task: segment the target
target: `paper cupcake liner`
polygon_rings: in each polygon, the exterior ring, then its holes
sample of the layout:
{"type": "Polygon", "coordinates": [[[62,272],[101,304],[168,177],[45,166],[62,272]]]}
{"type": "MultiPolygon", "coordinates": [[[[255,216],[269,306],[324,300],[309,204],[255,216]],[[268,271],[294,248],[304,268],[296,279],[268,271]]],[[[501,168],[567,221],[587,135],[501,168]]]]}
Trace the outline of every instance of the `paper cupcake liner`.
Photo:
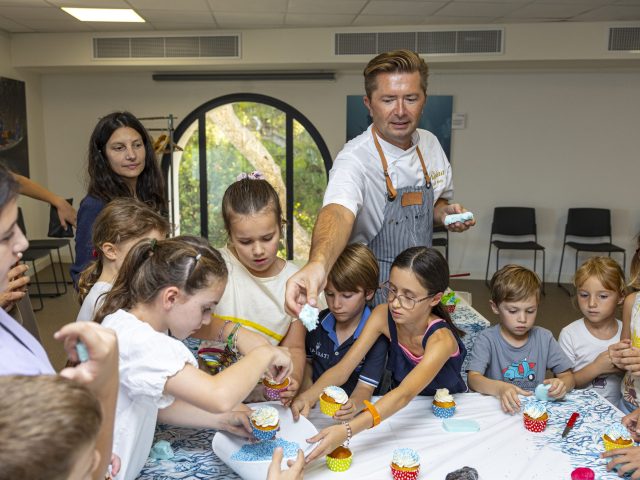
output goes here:
{"type": "Polygon", "coordinates": [[[342,407],[342,404],[328,402],[320,398],[320,409],[322,413],[328,416],[333,417],[338,410],[342,407]]]}
{"type": "Polygon", "coordinates": [[[455,406],[447,408],[440,407],[433,404],[432,405],[432,409],[435,416],[439,418],[449,418],[453,416],[455,412],[456,408],[455,406]]]}
{"type": "Polygon", "coordinates": [[[454,313],[455,309],[456,309],[456,305],[454,304],[448,304],[443,306],[445,307],[445,308],[448,313],[450,314],[454,313]]]}
{"type": "Polygon", "coordinates": [[[353,456],[350,456],[346,458],[339,459],[331,457],[328,454],[326,457],[326,460],[327,467],[331,470],[335,472],[343,472],[349,469],[351,465],[353,456]]]}
{"type": "Polygon", "coordinates": [[[524,421],[524,425],[526,429],[532,432],[539,433],[545,430],[547,425],[548,419],[544,420],[537,420],[531,419],[527,416],[523,416],[524,421]]]}
{"type": "Polygon", "coordinates": [[[287,387],[285,387],[281,389],[276,389],[265,385],[264,389],[265,397],[270,400],[280,400],[280,396],[281,392],[285,391],[287,387]]]}
{"type": "Polygon", "coordinates": [[[268,440],[270,440],[274,438],[278,430],[278,428],[274,428],[273,430],[263,430],[256,428],[253,424],[252,427],[253,434],[255,438],[261,441],[268,440]]]}
{"type": "Polygon", "coordinates": [[[395,468],[391,465],[391,472],[394,480],[417,480],[419,473],[419,467],[414,470],[400,470],[395,468]]]}
{"type": "Polygon", "coordinates": [[[612,450],[617,449],[627,448],[633,446],[633,442],[629,443],[630,444],[623,445],[606,440],[604,437],[602,439],[604,444],[605,450],[608,451],[612,450]]]}
{"type": "Polygon", "coordinates": [[[640,336],[637,336],[633,335],[632,338],[632,346],[637,347],[635,348],[640,348],[640,336]]]}

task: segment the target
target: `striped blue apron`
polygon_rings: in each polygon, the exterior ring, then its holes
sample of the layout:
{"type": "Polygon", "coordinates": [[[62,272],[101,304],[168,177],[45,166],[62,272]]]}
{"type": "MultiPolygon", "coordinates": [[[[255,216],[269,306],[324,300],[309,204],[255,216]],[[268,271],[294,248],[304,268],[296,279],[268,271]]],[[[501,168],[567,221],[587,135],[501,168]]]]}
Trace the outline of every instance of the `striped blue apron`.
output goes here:
{"type": "MultiPolygon", "coordinates": [[[[373,139],[381,161],[385,177],[387,189],[387,197],[385,202],[383,223],[381,229],[368,245],[379,261],[380,269],[379,283],[383,283],[389,279],[391,265],[396,256],[407,248],[415,246],[431,246],[433,230],[433,214],[434,196],[430,178],[426,168],[422,154],[417,145],[416,152],[420,161],[426,184],[420,187],[405,187],[395,190],[388,173],[388,165],[384,154],[377,137],[375,126],[372,130],[373,139]]],[[[374,305],[387,302],[382,293],[379,289],[374,299],[374,305]]]]}

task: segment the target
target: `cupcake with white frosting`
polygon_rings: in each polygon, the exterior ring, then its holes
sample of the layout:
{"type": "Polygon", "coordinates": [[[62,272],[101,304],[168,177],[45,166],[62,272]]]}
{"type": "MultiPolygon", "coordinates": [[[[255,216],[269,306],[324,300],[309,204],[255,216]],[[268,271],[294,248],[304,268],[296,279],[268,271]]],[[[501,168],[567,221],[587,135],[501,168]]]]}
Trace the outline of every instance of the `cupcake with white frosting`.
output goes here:
{"type": "Polygon", "coordinates": [[[524,425],[527,430],[538,433],[544,431],[547,425],[548,416],[546,407],[544,403],[538,401],[534,401],[526,404],[523,414],[524,425]]]}
{"type": "Polygon", "coordinates": [[[400,448],[395,450],[394,449],[391,466],[391,470],[394,480],[414,480],[418,477],[420,465],[420,458],[417,452],[410,448],[400,448]]]}
{"type": "Polygon", "coordinates": [[[274,438],[279,427],[279,414],[276,408],[269,406],[264,406],[253,410],[250,420],[254,436],[259,440],[270,440],[274,438]]]}
{"type": "Polygon", "coordinates": [[[347,403],[349,397],[343,389],[336,386],[327,386],[324,390],[319,399],[321,412],[328,416],[333,417],[338,410],[345,404],[347,403]]]}
{"type": "Polygon", "coordinates": [[[432,409],[435,416],[441,418],[449,418],[453,416],[455,412],[456,406],[455,402],[452,396],[446,388],[438,389],[437,388],[432,405],[432,409]]]}
{"type": "Polygon", "coordinates": [[[615,449],[626,448],[633,445],[633,439],[627,428],[622,423],[616,423],[605,430],[602,437],[605,448],[607,451],[615,449]]]}

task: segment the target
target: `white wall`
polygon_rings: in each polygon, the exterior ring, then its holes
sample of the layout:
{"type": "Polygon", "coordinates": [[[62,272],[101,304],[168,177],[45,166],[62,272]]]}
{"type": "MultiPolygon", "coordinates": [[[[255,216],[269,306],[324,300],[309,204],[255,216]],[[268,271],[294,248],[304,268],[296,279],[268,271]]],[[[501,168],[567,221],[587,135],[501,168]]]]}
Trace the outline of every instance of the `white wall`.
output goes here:
{"type": "MultiPolygon", "coordinates": [[[[39,183],[46,185],[48,179],[44,151],[41,92],[39,75],[15,69],[11,57],[11,43],[9,37],[0,33],[0,76],[20,80],[25,82],[27,112],[27,126],[30,172],[30,178],[39,183]]],[[[22,207],[29,238],[45,238],[48,226],[49,205],[21,196],[18,203],[22,207]]]]}
{"type": "MultiPolygon", "coordinates": [[[[639,173],[639,153],[640,71],[600,71],[548,72],[532,71],[436,72],[430,79],[430,93],[454,95],[454,111],[468,114],[467,128],[453,132],[452,153],[456,198],[476,214],[478,225],[466,234],[451,234],[451,272],[471,272],[474,278],[483,278],[493,207],[502,205],[531,206],[537,209],[539,241],[548,248],[547,280],[556,279],[567,207],[598,206],[612,209],[614,241],[633,252],[632,237],[640,231],[640,218],[636,204],[639,173]]],[[[345,140],[346,95],[363,93],[360,72],[340,73],[334,82],[153,82],[150,73],[43,74],[42,79],[42,110],[44,114],[46,162],[50,189],[80,199],[84,192],[85,157],[89,135],[99,116],[117,109],[128,109],[139,116],[174,114],[181,118],[204,102],[228,93],[251,92],[274,96],[302,111],[317,127],[335,156],[345,140]]],[[[527,261],[528,257],[510,257],[505,251],[503,259],[527,261]]]]}

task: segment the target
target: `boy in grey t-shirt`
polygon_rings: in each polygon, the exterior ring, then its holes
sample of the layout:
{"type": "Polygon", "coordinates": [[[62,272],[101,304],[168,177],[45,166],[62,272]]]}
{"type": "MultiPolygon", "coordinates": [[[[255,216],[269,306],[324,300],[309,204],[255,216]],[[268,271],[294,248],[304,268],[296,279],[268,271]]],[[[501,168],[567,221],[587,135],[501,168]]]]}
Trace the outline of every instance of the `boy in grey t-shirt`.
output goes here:
{"type": "Polygon", "coordinates": [[[574,387],[575,383],[571,369],[572,363],[564,353],[550,331],[543,328],[534,326],[539,301],[541,282],[535,273],[523,267],[515,265],[507,265],[495,273],[491,280],[491,308],[499,317],[500,323],[485,330],[476,337],[468,368],[468,386],[478,392],[498,397],[505,412],[513,414],[520,410],[521,403],[518,395],[530,396],[539,383],[551,384],[547,394],[554,398],[561,398],[574,387]],[[545,380],[545,375],[549,368],[556,377],[545,380]]]}

